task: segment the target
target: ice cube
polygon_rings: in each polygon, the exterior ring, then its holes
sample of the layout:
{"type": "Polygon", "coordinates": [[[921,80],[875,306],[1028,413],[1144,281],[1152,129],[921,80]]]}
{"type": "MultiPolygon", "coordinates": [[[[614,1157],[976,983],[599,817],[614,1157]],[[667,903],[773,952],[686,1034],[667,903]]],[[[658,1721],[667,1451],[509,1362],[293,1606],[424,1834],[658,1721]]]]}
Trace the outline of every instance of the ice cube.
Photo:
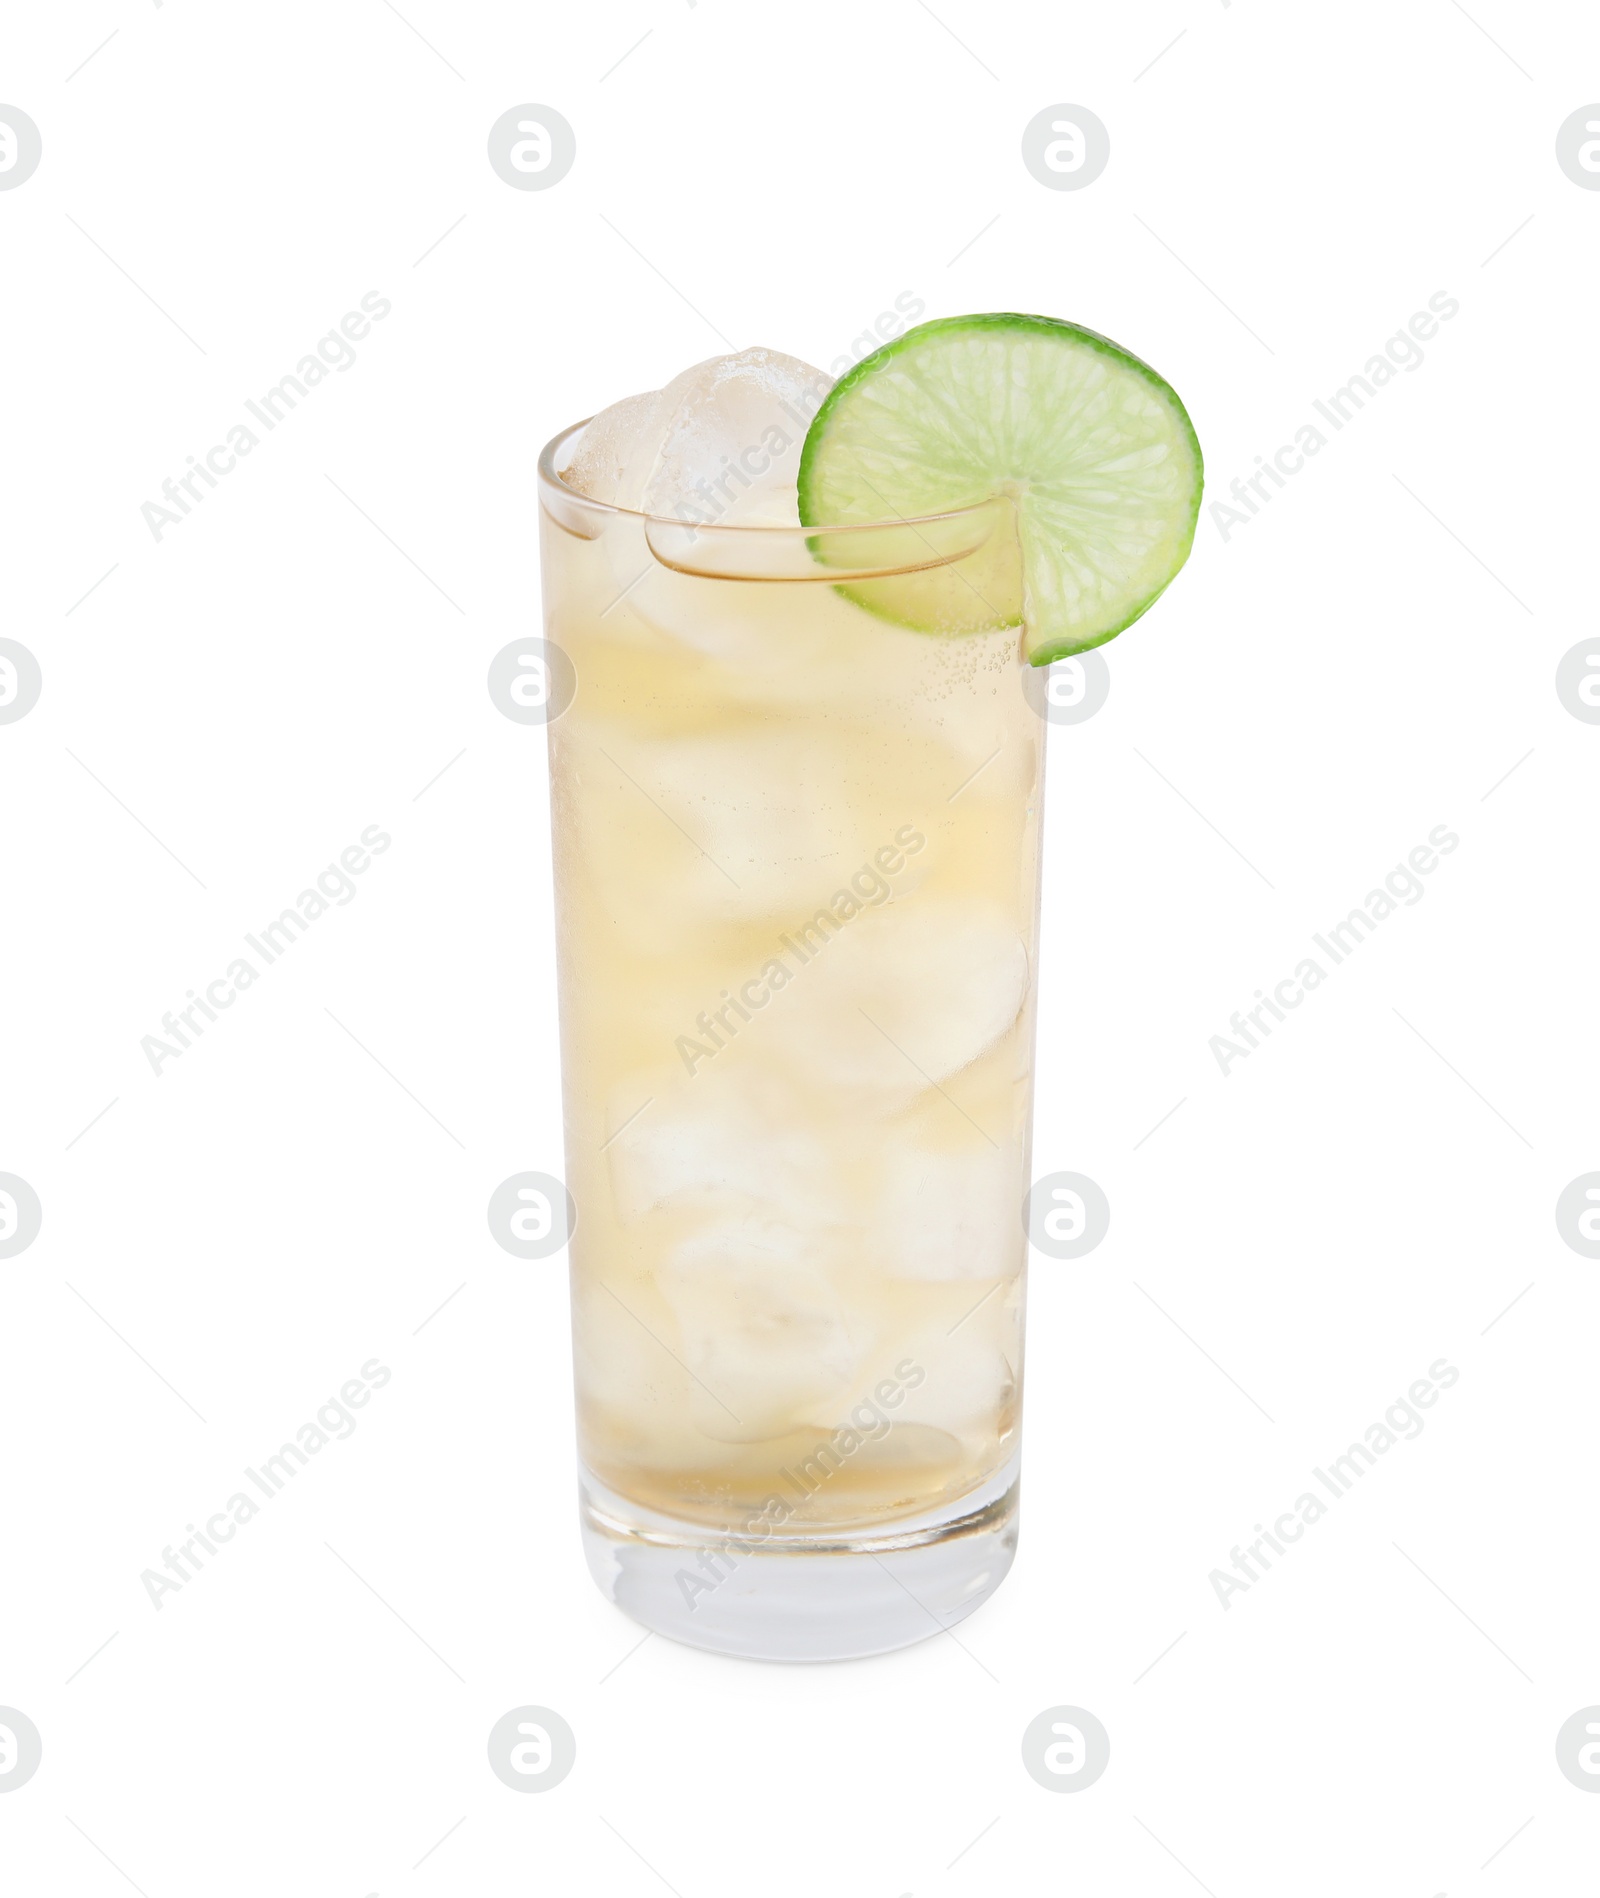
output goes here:
{"type": "Polygon", "coordinates": [[[937,1331],[929,1327],[905,1346],[927,1375],[922,1385],[911,1393],[896,1420],[896,1431],[924,1422],[982,1444],[1008,1435],[1015,1425],[1016,1372],[1012,1357],[997,1340],[1019,1337],[1023,1280],[1013,1277],[952,1330],[942,1321],[937,1331]]]}
{"type": "Polygon", "coordinates": [[[801,360],[764,348],[752,348],[702,364],[677,379],[675,403],[643,492],[644,511],[702,523],[741,524],[799,524],[796,486],[801,448],[811,421],[831,385],[826,376],[801,360]]]}
{"type": "Polygon", "coordinates": [[[657,411],[662,407],[665,391],[657,390],[625,398],[592,418],[582,432],[563,477],[566,484],[595,501],[627,506],[622,497],[631,464],[643,441],[659,438],[659,428],[651,430],[657,411]]]}
{"type": "Polygon", "coordinates": [[[775,727],[754,731],[734,730],[692,738],[649,741],[638,749],[644,781],[730,881],[725,891],[737,912],[766,915],[779,906],[825,899],[866,854],[866,842],[857,836],[844,791],[849,772],[843,746],[833,733],[803,726],[775,727]]]}
{"type": "MultiPolygon", "coordinates": [[[[863,833],[847,804],[848,751],[840,737],[819,724],[726,729],[687,737],[644,737],[623,728],[604,728],[590,727],[598,747],[583,797],[571,809],[587,871],[608,912],[641,940],[667,947],[704,926],[707,920],[772,918],[772,928],[747,951],[747,964],[727,972],[743,980],[756,977],[764,961],[781,955],[778,918],[809,915],[857,872],[878,837],[863,833]]],[[[689,1011],[718,1003],[715,985],[689,1011]]]]}
{"type": "Polygon", "coordinates": [[[681,1356],[697,1383],[691,1407],[695,1422],[706,1435],[723,1442],[762,1442],[794,1431],[852,1382],[860,1358],[839,1294],[811,1260],[815,1242],[782,1221],[728,1219],[678,1243],[658,1270],[657,1285],[677,1320],[681,1356]]]}
{"type": "Polygon", "coordinates": [[[1012,921],[995,905],[919,895],[908,902],[883,903],[842,921],[838,908],[825,908],[810,918],[796,917],[786,933],[789,961],[799,965],[771,1022],[794,1062],[826,1085],[908,1096],[967,1067],[1011,1029],[1025,1004],[1029,975],[1027,952],[1012,921]]]}
{"type": "Polygon", "coordinates": [[[594,499],[700,524],[798,524],[796,488],[800,450],[811,420],[831,384],[823,372],[780,352],[758,347],[697,363],[659,390],[625,399],[597,415],[583,432],[564,477],[568,484],[594,499]]]}
{"type": "Polygon", "coordinates": [[[607,1144],[616,1214],[631,1225],[658,1209],[716,1209],[719,1215],[751,1211],[811,1234],[846,1216],[839,1168],[814,1122],[809,1123],[778,1076],[758,1063],[731,1065],[738,1057],[728,1053],[689,1076],[682,1071],[636,1074],[618,1085],[614,1097],[614,1122],[624,1129],[607,1144]],[[651,1103],[641,1114],[636,1111],[641,1100],[651,1103]]]}
{"type": "MultiPolygon", "coordinates": [[[[717,662],[716,685],[743,701],[786,706],[823,697],[836,697],[854,683],[862,664],[860,643],[852,647],[842,636],[838,612],[819,611],[821,588],[810,585],[768,585],[761,582],[701,577],[678,572],[658,561],[641,537],[630,569],[615,580],[618,593],[634,580],[621,607],[602,624],[609,631],[619,619],[717,662]]],[[[677,542],[674,557],[693,556],[694,546],[685,539],[677,542]]],[[[729,512],[717,525],[756,525],[729,512]]],[[[877,633],[883,622],[874,622],[869,631],[877,633]]]]}
{"type": "Polygon", "coordinates": [[[927,1280],[996,1279],[1019,1272],[1025,1251],[1020,1207],[1025,1186],[1021,1148],[1014,1142],[951,1151],[900,1141],[886,1141],[880,1157],[882,1184],[875,1230],[875,1249],[885,1271],[895,1278],[927,1280]]]}

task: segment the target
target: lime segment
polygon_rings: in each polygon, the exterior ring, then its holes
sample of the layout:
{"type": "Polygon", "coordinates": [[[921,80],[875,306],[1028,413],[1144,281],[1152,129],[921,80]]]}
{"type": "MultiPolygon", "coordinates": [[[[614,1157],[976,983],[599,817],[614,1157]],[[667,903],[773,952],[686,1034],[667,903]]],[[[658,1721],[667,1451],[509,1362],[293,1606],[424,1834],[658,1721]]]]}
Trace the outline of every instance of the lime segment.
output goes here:
{"type": "Polygon", "coordinates": [[[802,451],[798,487],[802,524],[841,524],[934,514],[1005,494],[1015,504],[1016,542],[952,566],[845,588],[863,607],[917,630],[948,633],[1022,624],[1025,655],[1037,665],[1102,644],[1143,614],[1180,570],[1192,544],[1204,481],[1201,449],[1183,404],[1161,376],[1110,340],[1065,321],[1029,315],[997,314],[941,319],[916,327],[861,362],[835,385],[813,420],[802,451]]]}

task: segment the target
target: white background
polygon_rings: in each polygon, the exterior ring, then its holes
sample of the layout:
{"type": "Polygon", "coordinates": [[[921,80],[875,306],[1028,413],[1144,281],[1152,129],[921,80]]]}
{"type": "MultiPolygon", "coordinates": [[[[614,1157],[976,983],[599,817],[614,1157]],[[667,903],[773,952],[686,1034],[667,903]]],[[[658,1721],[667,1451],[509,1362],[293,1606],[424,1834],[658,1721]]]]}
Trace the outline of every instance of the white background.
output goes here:
{"type": "Polygon", "coordinates": [[[41,1729],[42,1769],[0,1802],[0,1878],[16,1894],[726,1893],[1394,1894],[1591,1891],[1599,1806],[1556,1770],[1556,1728],[1600,1697],[1593,1517],[1597,1271],[1556,1232],[1557,1193],[1599,1163],[1593,815],[1600,737],[1556,698],[1557,659],[1593,631],[1596,223],[1600,202],[1557,168],[1556,127],[1600,92],[1600,21],[1576,7],[1197,0],[1097,9],[905,0],[600,5],[104,2],[15,10],[0,91],[42,128],[42,166],[0,202],[5,353],[0,630],[39,658],[40,703],[0,732],[5,996],[0,1158],[43,1202],[40,1238],[0,1266],[0,1697],[41,1729]],[[498,1249],[484,1207],[508,1173],[561,1170],[543,734],[499,715],[484,674],[537,613],[534,455],[555,429],[725,346],[763,343],[827,364],[906,290],[940,313],[1021,308],[1085,321],[1153,361],[1186,398],[1220,496],[1443,289],[1461,312],[1257,517],[1225,539],[1209,517],[1173,592],[1112,648],[1108,706],[1052,737],[1036,1169],[1087,1172],[1111,1198],[1110,1237],[1081,1262],[1034,1261],[1022,1553],[1005,1589],[952,1637],[868,1663],[783,1670],[648,1641],[593,1589],[577,1545],[564,1267],[498,1249]],[[158,1079],[139,1041],[373,823],[394,841],[338,907],[158,1079]],[[139,1578],[374,1355],[394,1372],[358,1421],[158,1612],[139,1578]],[[1461,847],[1268,1042],[1223,1077],[1207,1044],[1440,823],[1461,847]],[[1330,1516],[1225,1611],[1207,1578],[1442,1356],[1461,1380],[1330,1516]],[[139,510],[374,289],[393,313],[183,524],[154,541],[139,510]],[[487,1770],[488,1728],[523,1702],[557,1708],[577,1733],[577,1769],[541,1797],[518,1797],[487,1770]],[[485,160],[488,125],[524,100],[555,106],[577,130],[577,164],[553,190],[510,190],[485,160]],[[1022,1728],[1062,1702],[1092,1709],[1112,1735],[1106,1776],[1065,1798],[1023,1773],[1022,1728]],[[1048,191],[1021,164],[1021,127],[1062,100],[1106,121],[1112,160],[1089,189],[1048,191]]]}

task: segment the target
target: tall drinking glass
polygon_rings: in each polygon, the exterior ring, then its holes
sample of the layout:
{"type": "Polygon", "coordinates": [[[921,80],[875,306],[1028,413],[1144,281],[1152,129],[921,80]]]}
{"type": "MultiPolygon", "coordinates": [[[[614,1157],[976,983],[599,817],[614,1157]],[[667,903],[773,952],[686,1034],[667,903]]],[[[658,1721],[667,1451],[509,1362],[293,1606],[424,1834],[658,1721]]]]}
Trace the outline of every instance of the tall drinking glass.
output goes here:
{"type": "Polygon", "coordinates": [[[1044,729],[1024,692],[1017,629],[995,630],[986,597],[1015,597],[1016,534],[1004,499],[944,515],[837,529],[689,526],[587,500],[561,480],[582,424],[546,447],[539,470],[546,639],[564,656],[549,735],[567,1178],[577,1215],[570,1246],[583,1543],[604,1593],[643,1625],[697,1646],[766,1659],[832,1659],[892,1649],[952,1625],[995,1590],[1013,1559],[1016,1525],[1044,729]],[[888,617],[925,585],[928,618],[950,631],[916,631],[888,617]]]}

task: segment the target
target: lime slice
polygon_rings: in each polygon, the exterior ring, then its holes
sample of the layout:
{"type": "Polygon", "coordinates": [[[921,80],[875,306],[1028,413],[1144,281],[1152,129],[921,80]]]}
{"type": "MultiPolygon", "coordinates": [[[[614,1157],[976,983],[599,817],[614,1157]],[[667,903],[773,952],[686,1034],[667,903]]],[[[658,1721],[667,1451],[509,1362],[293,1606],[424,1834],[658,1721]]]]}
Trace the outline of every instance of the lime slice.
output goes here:
{"type": "Polygon", "coordinates": [[[849,523],[940,513],[1004,494],[1015,503],[1016,532],[962,563],[840,589],[875,613],[918,630],[955,633],[1022,624],[1025,653],[1035,666],[1100,645],[1140,617],[1171,582],[1190,551],[1200,505],[1204,469],[1199,444],[1183,404],[1162,377],[1118,345],[1082,327],[1038,315],[990,314],[936,320],[918,326],[866,358],[836,384],[809,426],[797,480],[802,524],[849,523]]]}

